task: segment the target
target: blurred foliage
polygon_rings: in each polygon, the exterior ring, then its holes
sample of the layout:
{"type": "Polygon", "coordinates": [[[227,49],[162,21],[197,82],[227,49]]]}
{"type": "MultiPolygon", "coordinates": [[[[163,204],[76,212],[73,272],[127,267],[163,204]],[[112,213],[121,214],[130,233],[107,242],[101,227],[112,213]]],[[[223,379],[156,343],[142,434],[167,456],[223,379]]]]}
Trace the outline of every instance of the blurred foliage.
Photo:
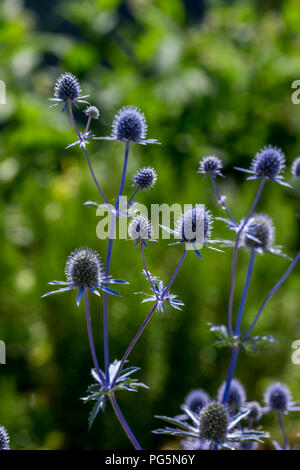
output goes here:
{"type": "MultiPolygon", "coordinates": [[[[90,382],[91,363],[83,307],[77,308],[73,292],[40,300],[49,280],[62,279],[66,258],[74,248],[87,245],[105,256],[106,242],[96,239],[97,220],[94,210],[83,206],[85,200],[97,200],[97,194],[82,153],[78,148],[65,149],[75,138],[67,116],[57,108],[50,109],[48,101],[58,74],[68,70],[78,76],[85,94],[90,94],[92,103],[100,107],[101,118],[94,126],[96,135],[108,135],[113,114],[123,105],[135,104],[145,112],[149,125],[149,136],[161,140],[162,146],[132,146],[129,165],[129,177],[141,166],[154,165],[160,178],[152,191],[140,195],[139,201],[145,203],[204,203],[218,216],[222,215],[209,181],[196,173],[200,157],[213,152],[224,159],[226,179],[220,182],[221,192],[228,195],[228,203],[238,218],[244,216],[252,201],[257,185],[232,169],[235,165],[247,167],[256,151],[267,144],[278,145],[286,153],[288,165],[286,177],[290,182],[290,164],[299,151],[300,137],[299,107],[291,103],[291,83],[300,77],[300,3],[296,0],[274,1],[102,0],[42,1],[3,0],[0,4],[0,77],[7,86],[6,105],[0,105],[1,275],[0,336],[7,344],[7,364],[1,367],[0,396],[0,422],[8,428],[14,449],[105,449],[130,447],[110,408],[97,421],[88,433],[88,406],[79,401],[90,382]]],[[[190,253],[172,290],[186,305],[182,313],[169,308],[163,318],[157,313],[130,357],[130,364],[143,367],[138,377],[150,386],[150,391],[118,394],[120,405],[130,425],[146,449],[176,446],[176,442],[165,440],[150,433],[157,425],[154,414],[176,415],[186,394],[193,388],[201,387],[214,396],[228,369],[229,352],[212,348],[213,337],[206,323],[225,323],[232,252],[230,248],[223,254],[205,250],[202,261],[190,253]]],[[[264,388],[273,380],[282,380],[290,386],[296,400],[300,398],[299,367],[291,363],[291,342],[300,338],[299,299],[300,274],[298,267],[266,308],[256,330],[257,334],[272,334],[279,342],[262,348],[255,356],[241,355],[236,376],[247,386],[249,399],[262,401],[264,388]]],[[[148,311],[149,306],[139,304],[134,292],[145,289],[139,252],[127,241],[117,241],[112,260],[112,275],[129,280],[131,285],[122,287],[123,298],[110,299],[110,333],[111,359],[120,358],[148,311]]],[[[295,215],[299,210],[300,186],[291,191],[269,182],[258,207],[273,217],[277,231],[276,241],[292,257],[299,249],[299,228],[295,215]]],[[[244,329],[250,323],[265,296],[287,267],[286,260],[266,254],[258,257],[246,311],[244,329]]],[[[124,147],[119,143],[92,142],[89,146],[95,168],[107,197],[114,199],[119,183],[124,147]]],[[[180,255],[181,247],[169,247],[165,240],[146,250],[150,271],[168,281],[180,255]]],[[[102,356],[102,304],[94,297],[91,301],[97,349],[102,356]]],[[[248,254],[240,253],[235,307],[243,285],[248,254]]],[[[264,428],[280,441],[276,415],[263,418],[264,428]]],[[[294,443],[300,426],[296,413],[287,418],[287,430],[294,443]]],[[[216,238],[230,235],[219,221],[213,230],[216,238]]],[[[83,126],[83,112],[76,112],[76,116],[83,126]]],[[[126,191],[132,194],[128,177],[126,191]]]]}

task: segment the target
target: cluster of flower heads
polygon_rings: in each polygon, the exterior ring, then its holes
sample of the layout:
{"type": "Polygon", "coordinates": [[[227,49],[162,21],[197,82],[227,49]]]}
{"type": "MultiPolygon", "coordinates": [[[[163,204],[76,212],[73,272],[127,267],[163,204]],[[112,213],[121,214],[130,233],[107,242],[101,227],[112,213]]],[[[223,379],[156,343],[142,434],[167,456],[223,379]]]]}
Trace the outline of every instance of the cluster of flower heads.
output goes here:
{"type": "Polygon", "coordinates": [[[0,450],[10,450],[10,439],[8,434],[7,431],[4,426],[0,426],[0,450]]]}
{"type": "MultiPolygon", "coordinates": [[[[162,416],[156,416],[174,426],[156,430],[154,433],[184,437],[181,443],[185,450],[208,450],[215,444],[222,448],[249,450],[256,450],[262,438],[268,437],[267,433],[255,428],[264,414],[274,412],[281,414],[286,414],[290,411],[300,411],[300,407],[292,399],[290,390],[286,385],[278,383],[271,384],[267,389],[264,396],[264,407],[256,401],[247,402],[246,392],[240,381],[233,379],[230,386],[227,402],[223,405],[223,400],[225,388],[225,382],[220,386],[216,399],[211,399],[207,393],[201,389],[192,390],[186,397],[181,408],[184,413],[173,418],[162,416]],[[191,419],[192,425],[187,421],[191,419]]],[[[282,447],[276,442],[272,442],[276,449],[282,447]]]]}
{"type": "Polygon", "coordinates": [[[117,279],[107,278],[104,274],[102,262],[98,253],[88,248],[81,248],[75,250],[68,258],[65,269],[67,281],[52,281],[48,283],[51,285],[63,285],[64,287],[54,291],[49,292],[43,295],[43,297],[53,294],[68,291],[74,289],[78,289],[77,303],[78,307],[85,291],[88,290],[97,295],[100,296],[99,289],[107,293],[119,296],[119,293],[107,287],[106,284],[116,283],[119,284],[124,284],[127,282],[117,279]]]}

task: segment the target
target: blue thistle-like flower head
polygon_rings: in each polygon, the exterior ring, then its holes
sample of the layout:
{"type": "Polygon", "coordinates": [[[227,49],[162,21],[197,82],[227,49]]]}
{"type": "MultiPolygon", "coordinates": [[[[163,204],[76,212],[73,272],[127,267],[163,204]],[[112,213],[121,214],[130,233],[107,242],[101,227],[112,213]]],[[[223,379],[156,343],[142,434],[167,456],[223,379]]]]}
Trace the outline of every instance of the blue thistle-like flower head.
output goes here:
{"type": "Polygon", "coordinates": [[[7,431],[4,426],[0,426],[0,450],[10,450],[10,439],[8,434],[7,431]]]}
{"type": "Polygon", "coordinates": [[[151,224],[150,222],[145,216],[141,215],[135,215],[137,216],[133,217],[129,225],[128,230],[128,234],[131,239],[136,241],[136,243],[142,242],[141,243],[145,244],[145,240],[149,240],[151,238],[152,230],[151,224]]]}
{"type": "Polygon", "coordinates": [[[252,422],[253,421],[259,421],[262,415],[262,409],[260,405],[257,401],[247,402],[246,406],[250,411],[247,417],[248,420],[252,422]]]}
{"type": "Polygon", "coordinates": [[[199,205],[187,210],[179,218],[176,223],[176,230],[179,237],[184,241],[188,243],[195,243],[196,241],[203,244],[205,240],[210,238],[212,226],[212,216],[210,211],[199,205]]]}
{"type": "Polygon", "coordinates": [[[139,169],[136,174],[133,178],[134,185],[135,185],[141,189],[147,189],[154,186],[157,180],[157,174],[156,172],[153,168],[149,167],[146,167],[139,169]]]}
{"type": "Polygon", "coordinates": [[[297,178],[300,178],[300,157],[297,157],[293,162],[291,170],[293,176],[297,178]]]}
{"type": "Polygon", "coordinates": [[[77,298],[77,305],[79,305],[83,295],[88,290],[97,295],[100,296],[98,289],[110,294],[116,295],[120,295],[119,293],[102,284],[116,283],[120,284],[124,284],[127,282],[121,280],[106,278],[104,274],[101,260],[98,253],[88,248],[78,248],[68,258],[65,269],[67,281],[52,281],[48,283],[51,285],[63,285],[64,287],[57,290],[46,293],[42,297],[57,293],[68,291],[74,289],[80,289],[77,298]]]}
{"type": "Polygon", "coordinates": [[[86,115],[87,116],[92,119],[98,119],[100,115],[99,109],[95,106],[91,105],[87,107],[84,112],[86,115]]]}
{"type": "Polygon", "coordinates": [[[229,415],[225,407],[220,403],[216,401],[211,401],[201,410],[200,415],[200,437],[207,440],[212,441],[216,443],[223,443],[226,439],[229,422],[229,415]]]}
{"type": "Polygon", "coordinates": [[[195,389],[197,390],[192,390],[185,398],[184,405],[188,407],[191,411],[195,413],[199,413],[204,406],[210,401],[209,395],[204,391],[200,389],[195,389]]]}
{"type": "Polygon", "coordinates": [[[250,218],[243,231],[243,235],[241,239],[242,245],[249,249],[269,251],[272,247],[274,242],[274,236],[275,230],[272,219],[268,215],[260,213],[261,214],[256,214],[250,218]]]}
{"type": "Polygon", "coordinates": [[[58,102],[52,106],[56,106],[64,103],[62,111],[66,109],[68,102],[72,102],[77,107],[79,106],[75,103],[85,103],[90,104],[82,99],[87,97],[89,95],[81,96],[81,86],[77,78],[71,73],[67,72],[60,75],[55,83],[54,90],[54,94],[55,98],[50,98],[50,101],[54,101],[58,102]]]}
{"type": "Polygon", "coordinates": [[[250,171],[243,168],[236,167],[236,169],[254,175],[247,178],[248,180],[260,178],[264,178],[269,179],[275,182],[285,186],[290,187],[290,185],[282,181],[283,177],[281,174],[285,167],[285,156],[281,149],[269,145],[258,152],[253,159],[251,164],[250,171]]]}
{"type": "Polygon", "coordinates": [[[207,156],[202,159],[199,164],[198,174],[199,173],[201,173],[207,176],[217,176],[215,175],[223,176],[221,172],[223,165],[221,159],[215,156],[211,155],[212,156],[207,156]]]}
{"type": "Polygon", "coordinates": [[[288,412],[291,402],[291,393],[289,389],[286,385],[279,383],[272,383],[267,389],[264,396],[264,400],[268,411],[274,411],[284,413],[288,412]]]}
{"type": "Polygon", "coordinates": [[[149,144],[160,143],[155,139],[146,139],[147,131],[147,125],[145,116],[137,107],[133,106],[125,106],[118,111],[114,118],[112,126],[112,135],[109,137],[97,137],[97,139],[117,141],[126,142],[132,142],[144,145],[149,144]]]}
{"type": "Polygon", "coordinates": [[[96,288],[102,282],[103,278],[103,272],[102,263],[98,254],[98,253],[88,248],[81,248],[75,250],[68,258],[65,269],[65,273],[68,281],[78,288],[96,288]]]}
{"type": "MultiPolygon", "coordinates": [[[[229,393],[227,401],[227,405],[232,409],[238,410],[243,406],[246,401],[246,393],[244,388],[240,381],[234,378],[231,382],[229,393]]],[[[221,386],[218,391],[218,398],[219,402],[222,402],[225,390],[226,385],[225,381],[221,386]]]]}

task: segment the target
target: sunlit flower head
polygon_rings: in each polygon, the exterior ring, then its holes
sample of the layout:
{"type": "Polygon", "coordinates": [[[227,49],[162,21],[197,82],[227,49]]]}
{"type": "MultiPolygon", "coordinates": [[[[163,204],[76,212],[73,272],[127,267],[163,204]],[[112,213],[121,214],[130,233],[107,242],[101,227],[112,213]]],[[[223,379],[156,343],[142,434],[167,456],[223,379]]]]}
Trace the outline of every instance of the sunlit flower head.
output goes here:
{"type": "Polygon", "coordinates": [[[285,158],[284,154],[281,149],[269,145],[258,152],[253,159],[249,170],[241,168],[235,167],[239,170],[254,175],[247,178],[248,180],[260,178],[264,178],[269,179],[273,181],[282,185],[290,187],[290,185],[282,181],[283,177],[281,174],[285,167],[285,158]]]}
{"type": "Polygon", "coordinates": [[[64,104],[62,111],[64,111],[69,101],[78,107],[77,103],[89,103],[82,99],[87,97],[89,95],[81,96],[81,86],[77,78],[72,74],[67,72],[60,75],[55,83],[54,90],[54,94],[55,98],[50,98],[50,101],[54,101],[58,102],[52,106],[61,105],[59,104],[64,104]]]}
{"type": "Polygon", "coordinates": [[[176,230],[178,238],[181,238],[182,241],[189,243],[193,243],[197,242],[203,244],[205,240],[210,238],[212,226],[212,216],[210,211],[205,209],[204,205],[197,205],[197,206],[187,210],[179,217],[176,223],[176,230]]]}
{"type": "Polygon", "coordinates": [[[95,106],[91,105],[84,110],[85,115],[92,119],[98,119],[100,115],[99,109],[95,106]]]}
{"type": "Polygon", "coordinates": [[[207,440],[212,441],[216,443],[220,443],[225,442],[229,423],[229,416],[228,412],[224,406],[220,403],[216,401],[211,401],[201,410],[200,415],[200,437],[207,440]]]}
{"type": "Polygon", "coordinates": [[[223,176],[221,172],[222,168],[223,168],[223,164],[221,159],[217,157],[212,155],[213,156],[207,156],[203,158],[202,159],[199,164],[198,174],[199,173],[201,173],[207,176],[217,176],[215,175],[223,176]]]}
{"type": "Polygon", "coordinates": [[[150,221],[144,216],[142,215],[135,215],[130,222],[128,229],[128,234],[131,239],[136,241],[136,243],[142,242],[141,243],[145,244],[145,241],[151,239],[152,229],[150,221]]]}
{"type": "MultiPolygon", "coordinates": [[[[228,396],[227,400],[227,404],[229,408],[233,409],[238,410],[243,406],[246,401],[246,394],[244,386],[243,386],[239,380],[235,379],[234,378],[231,382],[228,396]]],[[[219,403],[223,401],[224,392],[225,392],[226,383],[224,382],[221,386],[218,391],[218,397],[219,403]]]]}
{"type": "Polygon", "coordinates": [[[126,142],[132,142],[144,145],[154,143],[160,143],[155,139],[147,139],[147,125],[145,116],[137,107],[133,106],[125,106],[118,111],[114,118],[112,126],[112,133],[110,137],[97,137],[97,139],[117,141],[126,142]]]}
{"type": "Polygon", "coordinates": [[[0,426],[0,450],[10,450],[10,440],[7,431],[4,426],[0,426]]]}
{"type": "Polygon", "coordinates": [[[67,281],[52,281],[48,283],[51,285],[65,285],[66,287],[53,291],[47,293],[42,296],[43,297],[53,294],[63,292],[74,289],[78,289],[79,291],[77,298],[77,305],[79,305],[85,290],[88,290],[99,296],[100,295],[97,289],[99,289],[105,292],[116,295],[121,295],[118,293],[102,284],[115,283],[124,284],[125,282],[121,280],[109,279],[105,277],[101,260],[98,253],[88,248],[81,248],[75,250],[68,258],[65,269],[67,281]]]}
{"type": "Polygon", "coordinates": [[[154,186],[157,180],[157,174],[155,170],[151,167],[145,167],[140,169],[139,169],[136,174],[133,178],[133,182],[138,188],[143,189],[148,189],[154,186]]]}

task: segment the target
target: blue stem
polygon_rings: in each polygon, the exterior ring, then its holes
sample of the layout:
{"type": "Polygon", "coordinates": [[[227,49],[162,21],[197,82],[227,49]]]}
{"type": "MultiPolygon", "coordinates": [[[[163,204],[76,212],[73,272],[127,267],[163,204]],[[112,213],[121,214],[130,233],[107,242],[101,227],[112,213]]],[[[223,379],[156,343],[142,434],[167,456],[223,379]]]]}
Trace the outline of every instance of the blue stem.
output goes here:
{"type": "Polygon", "coordinates": [[[213,186],[217,196],[219,202],[225,210],[227,213],[229,217],[235,226],[237,226],[238,225],[236,221],[225,203],[222,198],[219,192],[215,179],[215,175],[212,175],[211,178],[213,186]]]}
{"type": "Polygon", "coordinates": [[[256,207],[262,192],[265,182],[265,178],[263,177],[260,182],[254,201],[249,212],[247,216],[239,228],[237,232],[235,244],[232,264],[232,268],[230,286],[230,290],[228,306],[228,329],[231,337],[233,332],[232,323],[232,318],[233,302],[235,286],[236,273],[239,244],[240,237],[243,230],[254,211],[256,207]]]}
{"type": "Polygon", "coordinates": [[[289,450],[289,445],[288,443],[283,420],[282,413],[278,412],[278,417],[281,430],[283,439],[283,445],[285,450],[289,450]]]}
{"type": "Polygon", "coordinates": [[[120,409],[114,394],[110,394],[109,397],[111,403],[115,413],[123,429],[133,446],[136,450],[142,450],[141,446],[140,445],[132,432],[123,415],[120,409]]]}
{"type": "MultiPolygon", "coordinates": [[[[110,382],[109,371],[109,346],[108,323],[108,294],[104,292],[103,299],[103,314],[104,348],[105,370],[106,377],[108,383],[110,382]]],[[[112,223],[110,229],[110,234],[108,242],[107,252],[105,266],[105,276],[108,277],[110,273],[110,268],[112,252],[114,238],[113,238],[115,230],[115,218],[113,218],[112,223]]],[[[125,182],[127,167],[129,152],[129,142],[126,142],[125,147],[125,151],[123,167],[122,176],[119,190],[115,206],[116,212],[118,211],[120,197],[122,194],[125,182]]]]}
{"type": "Polygon", "coordinates": [[[252,323],[247,332],[244,336],[243,338],[245,339],[249,337],[259,318],[264,308],[268,302],[289,275],[292,271],[300,259],[300,252],[298,252],[294,260],[293,260],[291,264],[284,274],[276,284],[265,299],[260,308],[252,323]]]}
{"type": "Polygon", "coordinates": [[[222,402],[225,405],[227,402],[229,395],[231,382],[233,378],[235,370],[239,352],[239,347],[234,347],[232,350],[232,354],[229,368],[226,380],[226,383],[224,392],[222,402]]]}
{"type": "Polygon", "coordinates": [[[242,319],[245,305],[250,283],[251,278],[253,270],[253,268],[255,257],[255,252],[256,251],[252,250],[250,256],[250,257],[247,274],[244,288],[240,305],[238,315],[235,333],[236,336],[239,336],[240,332],[242,319]]]}
{"type": "Polygon", "coordinates": [[[88,290],[89,289],[85,288],[84,293],[84,297],[86,316],[87,328],[90,347],[91,353],[95,368],[101,381],[103,386],[107,386],[106,380],[99,366],[96,353],[93,335],[91,322],[91,318],[89,305],[88,290]]]}

